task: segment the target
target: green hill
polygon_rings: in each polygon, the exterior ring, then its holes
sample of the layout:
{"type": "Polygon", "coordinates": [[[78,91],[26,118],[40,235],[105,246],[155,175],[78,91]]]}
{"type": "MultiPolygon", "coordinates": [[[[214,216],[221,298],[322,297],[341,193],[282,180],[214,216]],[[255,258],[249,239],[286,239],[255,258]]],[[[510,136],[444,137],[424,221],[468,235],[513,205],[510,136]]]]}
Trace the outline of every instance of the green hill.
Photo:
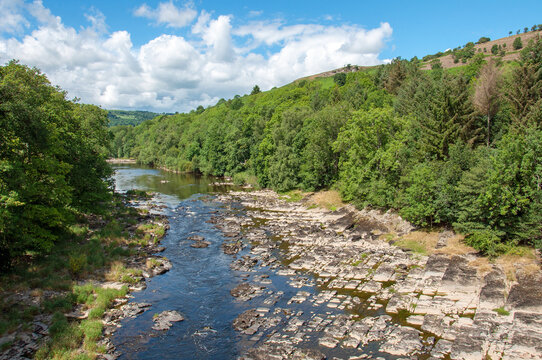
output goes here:
{"type": "Polygon", "coordinates": [[[144,121],[151,119],[160,114],[152,112],[144,111],[137,111],[115,110],[108,110],[107,116],[109,120],[109,125],[110,127],[122,125],[129,125],[134,126],[138,125],[144,121]]]}
{"type": "Polygon", "coordinates": [[[542,76],[542,39],[529,43],[515,63],[491,62],[481,57],[453,69],[422,70],[422,61],[395,59],[391,64],[350,72],[336,72],[333,77],[305,78],[269,91],[222,100],[214,106],[189,113],[159,116],[134,127],[113,127],[112,156],[135,158],[141,163],[183,171],[192,171],[218,176],[232,176],[237,183],[257,181],[257,185],[281,191],[300,189],[311,191],[333,187],[339,190],[343,199],[358,206],[398,210],[403,217],[419,226],[449,226],[466,235],[468,243],[490,255],[505,252],[518,243],[542,246],[542,76]]]}

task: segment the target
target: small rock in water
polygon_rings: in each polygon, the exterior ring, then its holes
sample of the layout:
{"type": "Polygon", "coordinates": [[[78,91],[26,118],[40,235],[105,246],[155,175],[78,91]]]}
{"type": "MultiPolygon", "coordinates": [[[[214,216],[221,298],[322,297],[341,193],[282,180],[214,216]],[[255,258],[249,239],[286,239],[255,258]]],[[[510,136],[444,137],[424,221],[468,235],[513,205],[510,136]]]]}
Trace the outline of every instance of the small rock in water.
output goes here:
{"type": "Polygon", "coordinates": [[[207,241],[197,241],[189,246],[196,248],[207,248],[211,243],[207,241]]]}
{"type": "Polygon", "coordinates": [[[203,241],[204,239],[204,237],[199,235],[192,235],[187,238],[188,240],[199,241],[203,241]]]}
{"type": "Polygon", "coordinates": [[[154,324],[152,329],[160,331],[167,330],[172,326],[172,322],[176,322],[183,321],[184,317],[176,311],[165,311],[155,316],[154,315],[153,320],[154,324]]]}

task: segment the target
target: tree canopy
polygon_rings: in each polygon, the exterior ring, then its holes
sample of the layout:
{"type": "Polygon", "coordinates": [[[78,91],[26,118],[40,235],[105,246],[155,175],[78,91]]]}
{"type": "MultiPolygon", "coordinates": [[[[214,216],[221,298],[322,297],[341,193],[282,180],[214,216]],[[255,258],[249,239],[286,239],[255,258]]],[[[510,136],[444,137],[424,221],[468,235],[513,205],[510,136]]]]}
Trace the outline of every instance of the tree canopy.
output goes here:
{"type": "Polygon", "coordinates": [[[541,39],[523,49],[520,61],[514,64],[500,63],[486,64],[483,55],[469,57],[469,62],[461,69],[447,70],[437,67],[428,71],[420,71],[417,59],[411,61],[396,59],[390,64],[326,78],[306,79],[262,93],[221,101],[203,112],[157,117],[134,128],[114,127],[113,155],[136,157],[141,163],[220,176],[226,175],[241,179],[257,178],[259,185],[282,191],[299,188],[311,191],[331,187],[339,189],[344,199],[357,205],[397,210],[408,220],[419,226],[449,225],[466,234],[475,246],[491,251],[487,244],[532,244],[540,247],[542,224],[540,220],[542,166],[540,160],[542,114],[541,39]]]}
{"type": "Polygon", "coordinates": [[[66,93],[51,84],[39,70],[12,61],[0,69],[0,259],[3,266],[8,266],[10,258],[28,251],[46,252],[52,247],[60,231],[71,222],[74,213],[94,209],[109,197],[109,178],[112,172],[105,160],[111,140],[107,127],[107,112],[95,106],[79,104],[66,99],[66,93]]]}

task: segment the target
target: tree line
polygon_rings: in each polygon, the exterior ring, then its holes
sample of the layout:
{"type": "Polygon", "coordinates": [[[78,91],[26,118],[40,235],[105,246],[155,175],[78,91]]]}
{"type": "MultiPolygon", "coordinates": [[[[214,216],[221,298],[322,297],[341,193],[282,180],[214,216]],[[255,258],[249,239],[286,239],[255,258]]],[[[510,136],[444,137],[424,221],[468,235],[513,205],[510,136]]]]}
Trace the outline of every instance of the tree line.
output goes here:
{"type": "Polygon", "coordinates": [[[339,190],[344,199],[360,207],[368,206],[383,209],[396,208],[402,216],[419,226],[447,225],[467,235],[467,242],[490,255],[502,252],[517,244],[529,244],[540,248],[542,237],[542,41],[538,39],[522,50],[520,62],[502,64],[487,62],[480,58],[457,70],[420,70],[418,61],[395,59],[391,64],[334,77],[297,81],[283,87],[226,100],[221,99],[217,105],[189,113],[157,117],[138,126],[113,128],[112,155],[119,157],[133,157],[144,164],[220,176],[228,175],[239,181],[256,178],[260,186],[282,191],[293,189],[315,190],[333,187],[339,190]]]}
{"type": "Polygon", "coordinates": [[[100,204],[105,204],[110,196],[110,176],[112,172],[105,160],[111,139],[107,126],[107,112],[98,107],[67,100],[65,92],[51,84],[39,70],[22,65],[13,60],[4,66],[0,66],[0,267],[9,267],[11,259],[21,255],[47,253],[70,225],[82,214],[99,211],[100,204]]]}

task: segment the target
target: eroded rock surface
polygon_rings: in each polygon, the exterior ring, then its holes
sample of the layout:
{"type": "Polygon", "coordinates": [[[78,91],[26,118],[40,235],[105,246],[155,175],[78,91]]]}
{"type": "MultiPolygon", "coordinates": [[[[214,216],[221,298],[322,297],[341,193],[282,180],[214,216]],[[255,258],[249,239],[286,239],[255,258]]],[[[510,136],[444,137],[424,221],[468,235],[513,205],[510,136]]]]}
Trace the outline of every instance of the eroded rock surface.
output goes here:
{"type": "Polygon", "coordinates": [[[154,324],[152,327],[153,330],[162,331],[168,330],[172,325],[173,322],[179,322],[184,320],[184,318],[181,314],[176,311],[165,311],[153,317],[154,324]]]}
{"type": "MultiPolygon", "coordinates": [[[[425,256],[405,251],[378,238],[380,234],[391,232],[401,235],[411,231],[412,227],[392,212],[356,211],[350,206],[335,212],[319,209],[308,209],[301,204],[282,201],[272,191],[254,191],[250,193],[236,192],[220,195],[217,200],[227,204],[237,202],[244,206],[246,217],[228,213],[217,215],[211,220],[225,235],[224,249],[234,243],[250,244],[250,251],[233,259],[231,269],[251,275],[260,267],[272,269],[277,275],[287,277],[289,285],[300,290],[295,295],[285,299],[288,307],[278,308],[275,304],[285,296],[278,292],[261,293],[265,307],[251,309],[241,314],[232,325],[254,344],[243,354],[242,359],[325,359],[327,354],[343,354],[339,358],[357,359],[390,357],[444,359],[542,359],[542,274],[518,274],[517,282],[510,284],[501,268],[493,264],[488,274],[479,274],[471,264],[476,258],[476,254],[448,255],[444,252],[425,256]],[[299,304],[308,304],[310,310],[299,311],[299,304]],[[317,291],[306,291],[317,286],[317,291]]],[[[253,287],[247,281],[232,289],[232,295],[241,297],[252,293],[253,287]]],[[[435,249],[444,249],[454,234],[446,230],[439,237],[435,249]]],[[[263,285],[271,279],[259,278],[263,285]]]]}

